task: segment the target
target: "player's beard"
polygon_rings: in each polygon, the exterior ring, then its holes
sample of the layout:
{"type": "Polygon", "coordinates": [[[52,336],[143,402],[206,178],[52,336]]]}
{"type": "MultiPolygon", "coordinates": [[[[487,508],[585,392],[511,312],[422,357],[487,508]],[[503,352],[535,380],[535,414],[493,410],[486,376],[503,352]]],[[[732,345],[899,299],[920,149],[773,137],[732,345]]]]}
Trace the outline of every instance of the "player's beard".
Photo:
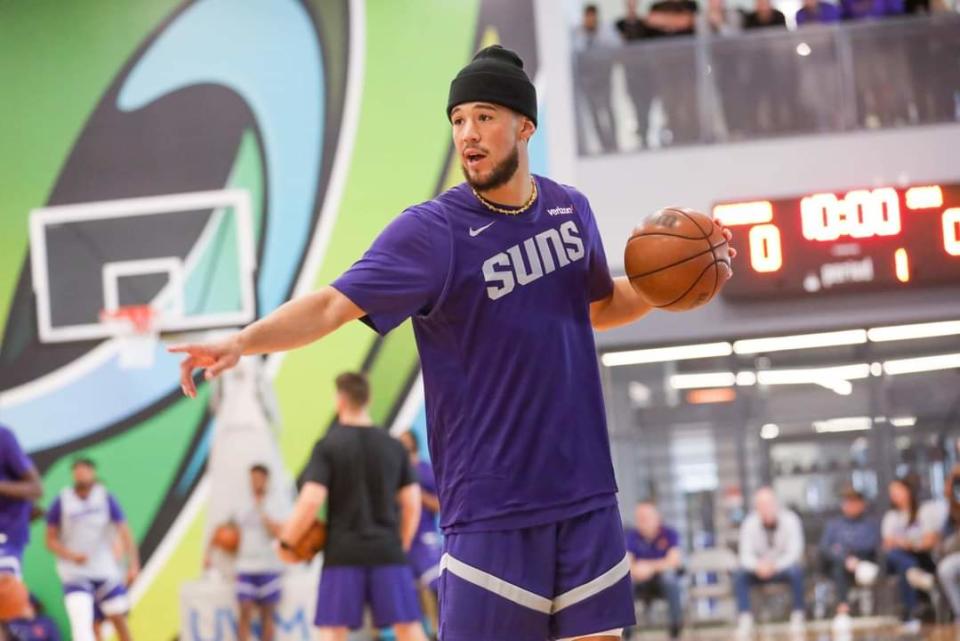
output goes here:
{"type": "Polygon", "coordinates": [[[466,166],[461,164],[462,172],[467,183],[477,192],[482,192],[497,188],[506,184],[515,174],[519,167],[519,147],[515,146],[513,150],[503,160],[496,164],[490,173],[485,179],[479,180],[472,178],[466,166]]]}

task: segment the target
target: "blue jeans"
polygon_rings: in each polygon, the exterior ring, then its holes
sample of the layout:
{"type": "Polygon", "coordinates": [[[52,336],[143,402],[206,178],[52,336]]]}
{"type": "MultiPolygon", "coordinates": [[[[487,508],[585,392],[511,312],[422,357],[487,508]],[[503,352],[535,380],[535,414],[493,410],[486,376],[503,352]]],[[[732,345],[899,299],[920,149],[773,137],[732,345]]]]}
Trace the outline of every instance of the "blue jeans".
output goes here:
{"type": "Polygon", "coordinates": [[[671,629],[679,630],[682,624],[683,613],[682,608],[680,579],[675,571],[667,571],[659,573],[647,581],[634,584],[634,591],[638,599],[644,599],[663,598],[668,603],[669,621],[671,629]]]}
{"type": "Polygon", "coordinates": [[[734,577],[734,585],[739,613],[749,613],[751,609],[750,598],[750,591],[753,586],[770,583],[787,583],[791,587],[793,607],[793,611],[801,611],[805,610],[804,599],[804,570],[799,566],[795,565],[779,572],[765,580],[758,578],[753,572],[746,570],[739,570],[734,577]]]}
{"type": "Polygon", "coordinates": [[[913,568],[920,568],[930,572],[933,564],[928,555],[922,554],[917,554],[901,549],[895,549],[888,552],[886,556],[887,571],[897,576],[898,589],[904,609],[903,618],[907,620],[913,617],[918,601],[918,592],[910,586],[906,577],[907,571],[913,568]]]}

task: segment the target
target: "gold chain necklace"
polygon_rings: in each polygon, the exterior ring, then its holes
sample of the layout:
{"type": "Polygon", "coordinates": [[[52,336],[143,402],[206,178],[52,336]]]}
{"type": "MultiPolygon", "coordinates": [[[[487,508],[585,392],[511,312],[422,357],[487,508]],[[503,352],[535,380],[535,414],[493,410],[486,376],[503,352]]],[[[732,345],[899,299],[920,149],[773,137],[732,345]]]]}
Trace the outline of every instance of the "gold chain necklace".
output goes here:
{"type": "Polygon", "coordinates": [[[484,198],[471,186],[471,190],[476,197],[485,207],[494,212],[506,215],[518,215],[523,213],[531,207],[535,201],[538,195],[536,182],[531,175],[531,183],[532,189],[531,194],[526,203],[517,209],[505,209],[497,206],[488,201],[484,198]]]}

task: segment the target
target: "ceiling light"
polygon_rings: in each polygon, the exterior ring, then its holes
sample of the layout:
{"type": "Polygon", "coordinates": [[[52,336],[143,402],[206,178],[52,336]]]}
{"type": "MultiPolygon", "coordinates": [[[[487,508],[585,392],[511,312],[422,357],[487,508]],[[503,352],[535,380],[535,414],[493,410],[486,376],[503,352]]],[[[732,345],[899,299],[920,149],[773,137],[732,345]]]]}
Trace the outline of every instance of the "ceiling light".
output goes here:
{"type": "Polygon", "coordinates": [[[853,330],[799,335],[742,340],[734,342],[733,347],[735,354],[751,354],[790,350],[817,348],[834,346],[862,344],[867,342],[867,332],[861,329],[853,330]]]}
{"type": "Polygon", "coordinates": [[[729,356],[732,352],[732,345],[727,342],[712,343],[616,352],[609,352],[602,355],[601,362],[607,367],[694,359],[729,356]]]}

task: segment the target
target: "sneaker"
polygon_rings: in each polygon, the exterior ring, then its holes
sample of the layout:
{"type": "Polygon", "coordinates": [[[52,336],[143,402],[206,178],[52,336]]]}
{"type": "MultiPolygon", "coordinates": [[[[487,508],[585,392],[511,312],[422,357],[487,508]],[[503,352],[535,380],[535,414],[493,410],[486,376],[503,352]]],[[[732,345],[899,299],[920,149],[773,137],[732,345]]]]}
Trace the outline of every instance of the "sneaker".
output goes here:
{"type": "Polygon", "coordinates": [[[907,582],[914,588],[926,592],[932,592],[936,585],[936,581],[933,575],[918,568],[912,568],[906,571],[907,582]]]}
{"type": "Polygon", "coordinates": [[[792,632],[796,632],[803,631],[805,627],[805,617],[802,611],[797,610],[792,612],[790,616],[790,628],[792,632]]]}
{"type": "Polygon", "coordinates": [[[901,634],[914,635],[918,635],[921,631],[921,621],[917,619],[912,619],[902,623],[899,630],[901,634]]]}
{"type": "Polygon", "coordinates": [[[852,631],[852,620],[849,613],[843,612],[845,613],[840,613],[835,616],[832,622],[831,628],[834,635],[838,635],[849,636],[852,631]]]}
{"type": "Polygon", "coordinates": [[[752,634],[754,626],[754,620],[752,614],[747,613],[743,613],[739,616],[736,634],[739,639],[744,639],[749,638],[752,634]]]}

